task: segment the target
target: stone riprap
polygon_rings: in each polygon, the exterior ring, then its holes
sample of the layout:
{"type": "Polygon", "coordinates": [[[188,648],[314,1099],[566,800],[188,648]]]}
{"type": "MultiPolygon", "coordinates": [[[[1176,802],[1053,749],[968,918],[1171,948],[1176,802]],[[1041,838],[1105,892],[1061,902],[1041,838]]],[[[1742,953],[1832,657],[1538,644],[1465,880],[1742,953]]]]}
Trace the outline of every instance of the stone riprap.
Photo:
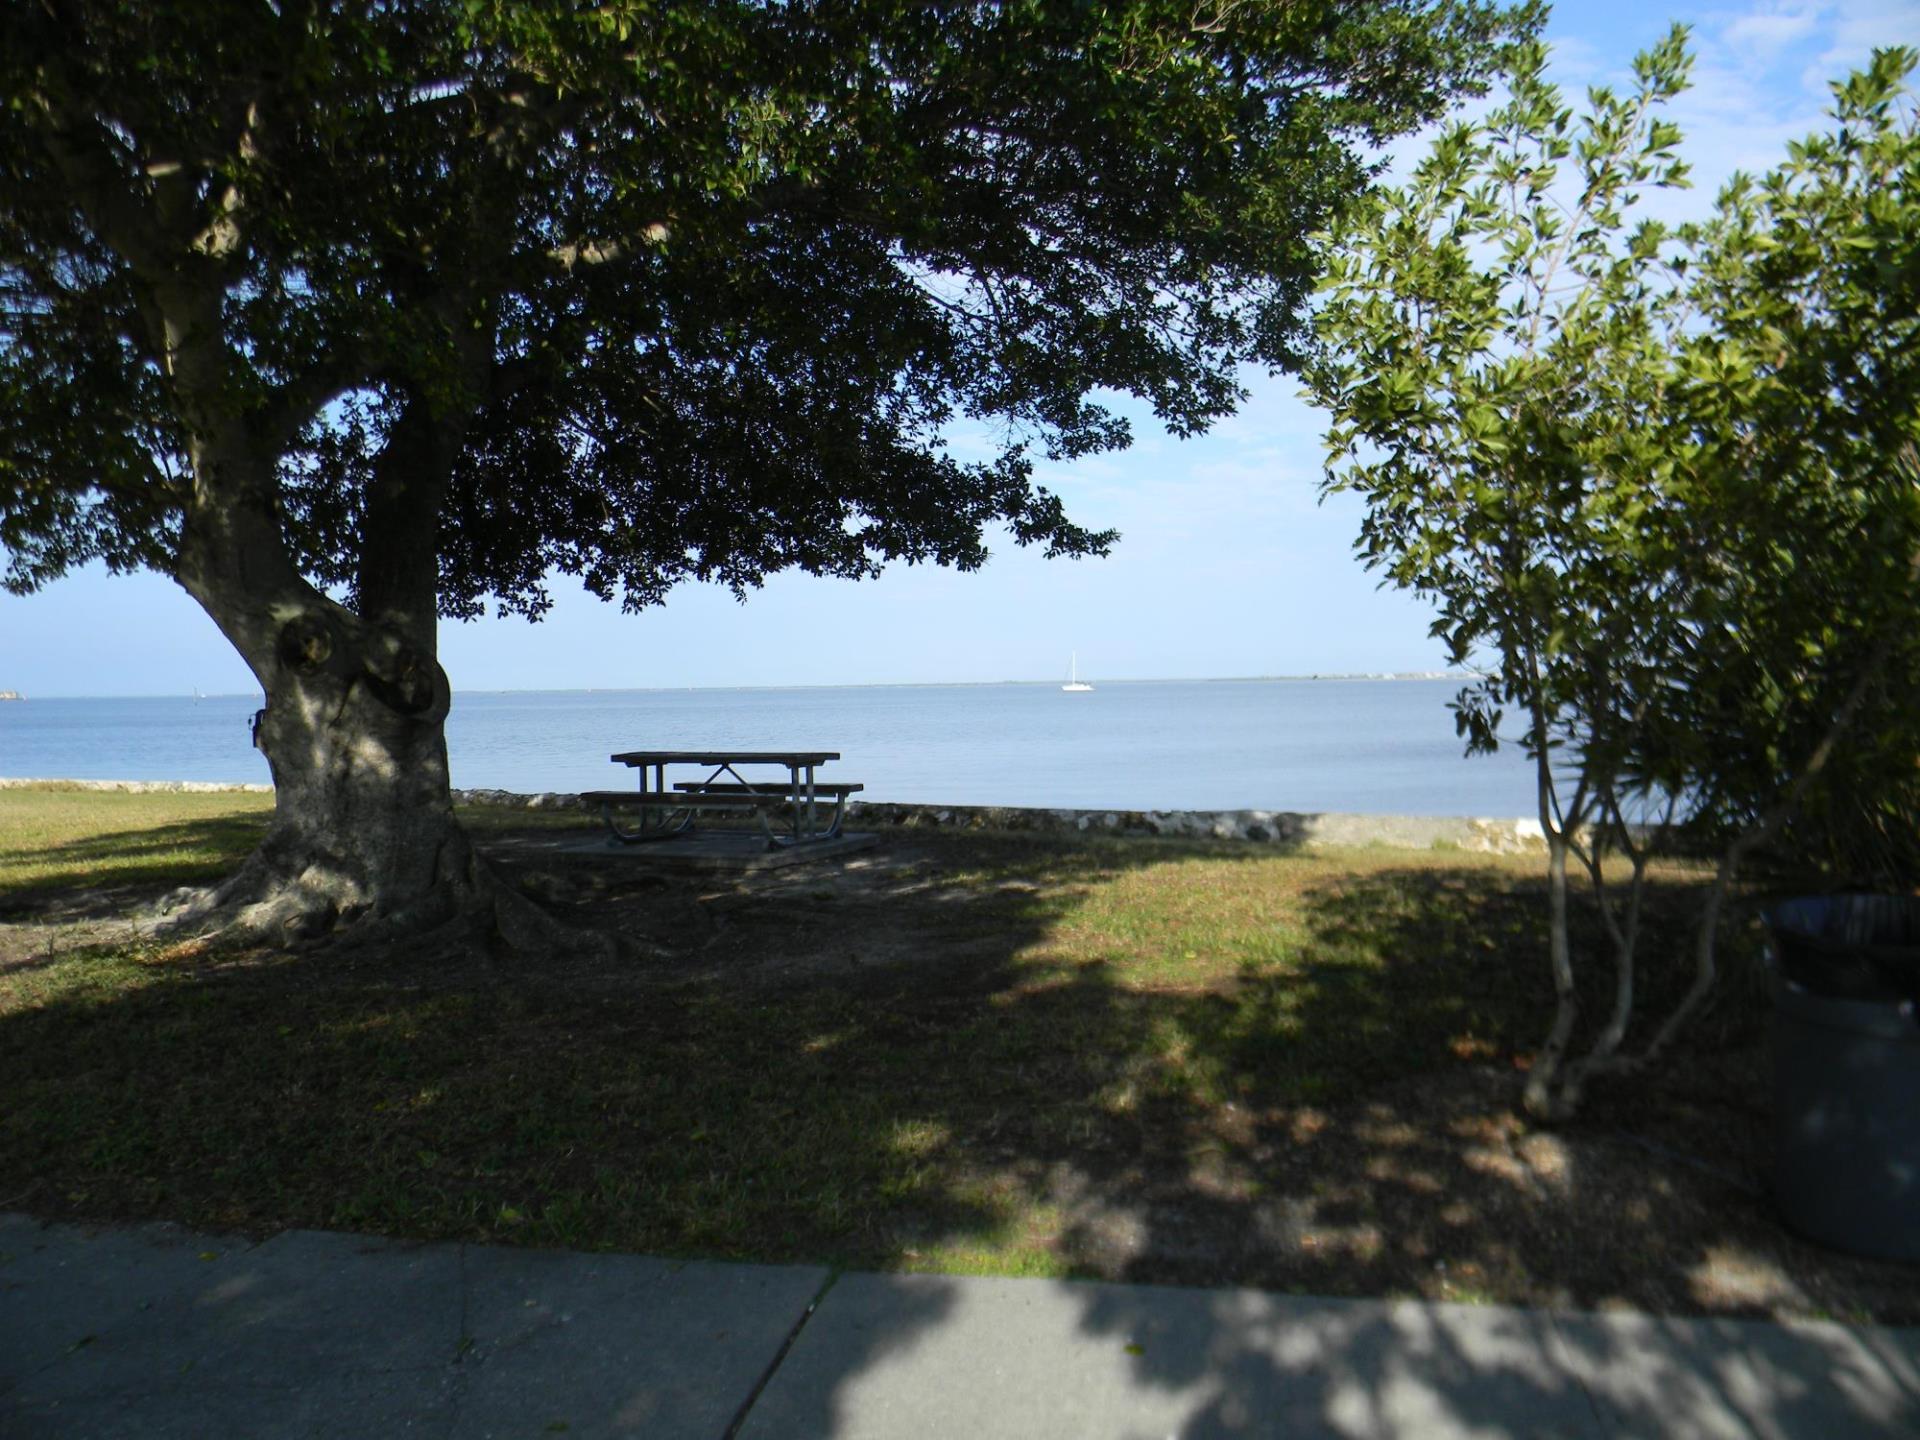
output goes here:
{"type": "Polygon", "coordinates": [[[1523,853],[1545,848],[1539,822],[1525,819],[1397,816],[1257,810],[1091,810],[1009,807],[975,807],[850,803],[847,823],[873,827],[986,829],[1186,838],[1212,838],[1304,847],[1384,845],[1399,848],[1452,848],[1481,853],[1523,853]]]}
{"type": "Polygon", "coordinates": [[[77,780],[65,779],[0,778],[0,789],[51,787],[67,789],[138,794],[153,793],[223,793],[228,792],[271,793],[274,787],[266,784],[192,781],[77,780]]]}
{"type": "MultiPolygon", "coordinates": [[[[1477,853],[1528,853],[1545,850],[1539,822],[1521,818],[1430,817],[1246,810],[1092,810],[1028,807],[942,806],[849,801],[845,824],[865,828],[990,830],[1188,838],[1214,838],[1283,845],[1345,847],[1381,845],[1399,848],[1454,848],[1477,853]]],[[[535,809],[583,808],[578,795],[556,792],[526,794],[490,789],[454,790],[455,803],[535,809]]]]}
{"type": "MultiPolygon", "coordinates": [[[[1467,818],[1244,810],[1087,810],[1060,808],[915,805],[851,801],[846,810],[846,823],[866,828],[992,830],[1051,833],[1222,839],[1307,848],[1377,846],[1418,849],[1457,849],[1473,853],[1512,854],[1544,851],[1544,839],[1538,821],[1522,818],[1467,818]]],[[[50,785],[128,793],[271,792],[272,786],[188,781],[59,781],[0,778],[0,789],[50,785]]],[[[452,790],[455,804],[546,810],[589,809],[576,794],[564,792],[523,793],[487,788],[452,790]]]]}
{"type": "Polygon", "coordinates": [[[473,805],[542,810],[551,809],[589,809],[598,808],[586,805],[578,794],[562,792],[520,793],[486,788],[464,789],[455,788],[450,792],[456,805],[473,805]]]}

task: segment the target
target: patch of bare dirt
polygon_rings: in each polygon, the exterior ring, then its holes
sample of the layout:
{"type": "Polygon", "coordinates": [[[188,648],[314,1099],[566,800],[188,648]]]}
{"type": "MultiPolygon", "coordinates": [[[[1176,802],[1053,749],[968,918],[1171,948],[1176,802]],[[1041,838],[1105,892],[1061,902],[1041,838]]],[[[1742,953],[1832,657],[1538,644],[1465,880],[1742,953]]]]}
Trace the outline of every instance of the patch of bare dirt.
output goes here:
{"type": "MultiPolygon", "coordinates": [[[[1517,1113],[1515,1077],[1482,1066],[1407,1081],[1349,1101],[1225,1117],[1209,1136],[1117,1163],[1091,1153],[1029,1177],[1067,1217],[1056,1248],[1082,1273],[1113,1279],[1182,1284],[1232,1283],[1307,1293],[1515,1303],[1568,1308],[1912,1323],[1920,1319],[1920,1267],[1849,1257],[1801,1240],[1783,1228],[1766,1197],[1766,1119],[1748,1100],[1707,1104],[1719,1126],[1710,1137],[1638,1098],[1615,1092],[1575,1124],[1551,1131],[1535,1128],[1517,1113]]],[[[1766,1057],[1750,1053],[1738,1067],[1761,1078],[1766,1057]]]]}
{"type": "MultiPolygon", "coordinates": [[[[617,851],[584,854],[556,851],[548,844],[552,831],[489,837],[489,856],[526,893],[564,919],[609,930],[645,946],[649,958],[640,966],[616,961],[600,977],[619,984],[690,984],[724,979],[732,984],[783,984],[912,966],[941,970],[964,966],[970,954],[1004,954],[1005,940],[982,933],[984,913],[1032,892],[1033,886],[957,892],[940,880],[949,855],[938,841],[889,844],[817,866],[802,864],[772,870],[710,873],[650,867],[644,858],[617,851]]],[[[588,979],[590,974],[569,966],[568,979],[588,979]]]]}

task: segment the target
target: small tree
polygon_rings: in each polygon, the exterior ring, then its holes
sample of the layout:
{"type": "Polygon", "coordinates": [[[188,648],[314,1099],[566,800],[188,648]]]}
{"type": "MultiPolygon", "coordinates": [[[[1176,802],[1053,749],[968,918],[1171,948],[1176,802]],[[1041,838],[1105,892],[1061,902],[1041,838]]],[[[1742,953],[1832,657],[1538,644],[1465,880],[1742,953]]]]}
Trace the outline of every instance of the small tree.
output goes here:
{"type": "Polygon", "coordinates": [[[1835,136],[1809,141],[1760,186],[1736,178],[1709,224],[1674,232],[1630,215],[1647,189],[1684,183],[1678,132],[1657,110],[1686,80],[1684,29],[1636,59],[1632,94],[1595,90],[1579,123],[1543,78],[1544,50],[1531,42],[1514,51],[1507,103],[1482,123],[1448,131],[1413,177],[1340,233],[1318,322],[1326,353],[1308,372],[1311,394],[1331,412],[1327,485],[1366,496],[1360,552],[1393,582],[1434,598],[1453,662],[1486,667],[1455,705],[1470,750],[1495,748],[1508,706],[1519,710],[1548,848],[1550,958],[1556,1017],[1525,1087],[1530,1110],[1570,1115],[1591,1075],[1646,1063],[1664,1050],[1710,992],[1723,899],[1742,861],[1789,822],[1875,778],[1910,796],[1920,739],[1910,703],[1919,544],[1914,488],[1898,472],[1917,423],[1912,122],[1900,89],[1912,57],[1893,51],[1841,88],[1835,136]],[[1635,1009],[1642,890],[1652,847],[1682,824],[1723,847],[1698,934],[1694,984],[1638,1055],[1622,1049],[1635,1009]],[[1613,998],[1585,1053],[1570,1055],[1580,1016],[1566,905],[1569,862],[1586,871],[1614,960],[1613,998]]]}
{"type": "Polygon", "coordinates": [[[1650,517],[1667,502],[1660,486],[1668,464],[1655,424],[1671,379],[1670,334],[1677,321],[1663,229],[1650,221],[1628,230],[1625,217],[1644,188],[1684,184],[1676,131],[1657,111],[1685,82],[1682,30],[1636,61],[1633,94],[1594,91],[1579,123],[1544,76],[1545,48],[1529,41],[1512,52],[1507,102],[1482,121],[1448,129],[1404,187],[1384,190],[1333,245],[1318,323],[1326,351],[1307,373],[1311,396],[1329,412],[1327,488],[1359,492],[1369,504],[1358,549],[1392,581],[1439,602],[1434,629],[1455,664],[1485,664],[1484,678],[1462,692],[1454,708],[1470,752],[1495,749],[1509,706],[1518,709],[1548,849],[1550,961],[1558,1005],[1552,1029],[1528,1080],[1527,1102],[1541,1113],[1553,1110],[1579,1012],[1568,922],[1568,863],[1579,860],[1603,888],[1606,848],[1627,847],[1635,881],[1619,915],[1609,903],[1620,997],[1593,1053],[1618,1045],[1628,1014],[1644,850],[1621,820],[1640,697],[1657,686],[1673,636],[1653,578],[1650,517]]]}
{"type": "Polygon", "coordinates": [[[550,6],[495,0],[215,0],[184,7],[67,0],[0,11],[0,535],[16,592],[92,560],[174,575],[240,651],[268,697],[260,738],[279,796],[264,846],[203,905],[209,919],[277,934],[355,922],[416,929],[480,913],[528,937],[538,919],[489,880],[450,812],[435,620],[499,607],[539,616],[554,571],[637,608],[689,577],[749,588],[782,568],[859,578],[896,559],[978,566],[992,525],[1058,555],[1104,548],[1031,481],[1030,448],[1069,457],[1126,443],[1127,427],[1094,399],[1104,387],[1145,396],[1176,431],[1199,430],[1236,403],[1235,365],[1293,360],[1315,262],[1307,238],[1365,183],[1357,148],[1425,121],[1486,72],[1496,41],[1533,15],[1471,0],[1287,4],[759,4],[550,6]],[[954,461],[942,438],[957,420],[989,421],[1007,442],[986,464],[954,461]]]}

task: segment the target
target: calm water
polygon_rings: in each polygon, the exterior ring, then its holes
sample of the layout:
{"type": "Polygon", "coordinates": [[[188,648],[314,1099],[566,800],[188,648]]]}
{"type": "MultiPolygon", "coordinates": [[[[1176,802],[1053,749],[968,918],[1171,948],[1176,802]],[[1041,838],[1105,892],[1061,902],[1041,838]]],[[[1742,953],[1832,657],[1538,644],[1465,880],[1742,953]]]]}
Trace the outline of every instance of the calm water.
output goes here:
{"type": "MultiPolygon", "coordinates": [[[[460,693],[447,726],[454,785],[559,792],[624,786],[630,773],[606,761],[613,751],[643,748],[829,749],[844,755],[821,776],[863,781],[866,799],[920,803],[1035,805],[1090,808],[1254,808],[1441,815],[1525,816],[1533,809],[1530,775],[1517,750],[1470,760],[1463,757],[1446,704],[1458,687],[1451,681],[1217,681],[1106,683],[1090,694],[1064,694],[1057,684],[663,691],[460,693]]],[[[248,719],[260,700],[242,697],[40,700],[0,704],[0,776],[266,782],[268,768],[249,743],[248,719]]]]}

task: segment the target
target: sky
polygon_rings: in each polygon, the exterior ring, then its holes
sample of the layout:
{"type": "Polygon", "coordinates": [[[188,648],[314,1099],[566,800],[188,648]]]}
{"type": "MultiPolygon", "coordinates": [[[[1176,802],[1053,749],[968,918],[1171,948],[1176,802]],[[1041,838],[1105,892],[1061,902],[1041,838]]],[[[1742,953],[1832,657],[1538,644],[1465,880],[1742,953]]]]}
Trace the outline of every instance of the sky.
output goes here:
{"type": "MultiPolygon", "coordinates": [[[[1079,524],[1122,532],[1109,558],[1052,562],[1002,540],[985,569],[969,574],[905,566],[864,583],[777,576],[741,604],[725,589],[682,585],[663,606],[630,616],[557,577],[554,608],[542,623],[494,619],[441,625],[441,658],[455,689],[476,690],[995,682],[1064,678],[1071,654],[1090,680],[1422,671],[1444,668],[1443,649],[1427,636],[1431,608],[1413,597],[1382,589],[1351,553],[1362,511],[1353,497],[1318,498],[1323,422],[1287,378],[1248,373],[1246,404],[1203,436],[1179,442],[1137,410],[1131,449],[1039,470],[1079,524]]],[[[1920,0],[1770,0],[1728,5],[1657,4],[1636,0],[1560,0],[1548,24],[1553,76],[1576,102],[1589,84],[1627,85],[1631,58],[1679,20],[1693,29],[1694,85],[1668,112],[1683,129],[1696,188],[1662,200],[1663,219],[1703,213],[1722,179],[1737,169],[1764,171],[1783,158],[1787,142],[1820,126],[1829,82],[1864,61],[1876,45],[1920,44],[1920,0]]],[[[0,688],[41,696],[255,693],[254,678],[198,607],[168,579],[84,570],[23,599],[0,594],[0,688]]]]}

